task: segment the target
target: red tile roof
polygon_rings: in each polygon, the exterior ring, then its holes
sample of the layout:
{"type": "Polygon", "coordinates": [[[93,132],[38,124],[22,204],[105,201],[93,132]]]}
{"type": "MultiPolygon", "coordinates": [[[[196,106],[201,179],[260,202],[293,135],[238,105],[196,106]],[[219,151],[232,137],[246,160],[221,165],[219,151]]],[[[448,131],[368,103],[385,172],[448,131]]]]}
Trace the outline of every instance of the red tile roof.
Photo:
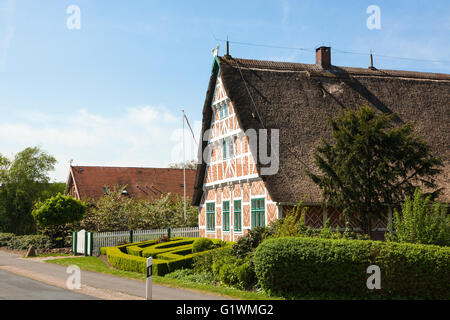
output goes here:
{"type": "MultiPolygon", "coordinates": [[[[88,197],[97,199],[105,194],[104,186],[111,188],[117,185],[127,185],[126,190],[131,197],[151,200],[167,193],[178,194],[183,196],[184,192],[183,183],[183,169],[159,168],[141,168],[117,167],[71,166],[68,182],[69,188],[75,187],[75,193],[73,195],[82,199],[88,197]]],[[[186,169],[186,193],[187,197],[192,198],[196,170],[186,169]]]]}

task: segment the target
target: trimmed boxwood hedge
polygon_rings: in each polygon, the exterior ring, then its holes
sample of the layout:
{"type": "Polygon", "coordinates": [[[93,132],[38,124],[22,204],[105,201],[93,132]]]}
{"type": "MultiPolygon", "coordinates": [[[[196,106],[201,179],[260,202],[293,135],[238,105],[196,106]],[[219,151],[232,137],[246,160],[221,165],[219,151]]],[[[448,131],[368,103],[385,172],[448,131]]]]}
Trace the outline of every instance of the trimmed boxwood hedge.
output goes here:
{"type": "Polygon", "coordinates": [[[255,271],[262,288],[270,292],[286,296],[304,295],[315,292],[344,294],[350,296],[369,297],[418,298],[445,299],[450,298],[450,247],[373,241],[349,240],[338,240],[311,238],[287,237],[266,240],[258,247],[254,256],[255,271]],[[369,276],[366,269],[372,265],[378,265],[381,270],[381,290],[368,290],[366,283],[369,276]]]}
{"type": "MultiPolygon", "coordinates": [[[[118,269],[128,271],[142,273],[146,274],[147,259],[142,257],[135,256],[123,253],[119,247],[109,247],[105,249],[108,262],[110,265],[118,269]]],[[[168,272],[167,265],[167,261],[156,259],[152,259],[153,267],[152,265],[153,275],[158,276],[162,276],[168,272]]]]}
{"type": "MultiPolygon", "coordinates": [[[[145,273],[147,260],[149,256],[153,256],[153,274],[159,276],[163,276],[168,273],[175,271],[182,268],[191,268],[192,266],[194,257],[208,252],[192,253],[192,244],[196,238],[173,238],[171,241],[155,245],[156,241],[149,241],[138,243],[128,244],[115,247],[108,247],[100,248],[100,253],[106,255],[109,264],[117,269],[134,272],[145,273]]],[[[232,242],[228,242],[227,245],[231,246],[232,242]]],[[[219,243],[217,240],[215,243],[219,243]]]]}
{"type": "Polygon", "coordinates": [[[148,241],[142,242],[137,245],[130,245],[126,247],[127,253],[131,255],[140,256],[142,256],[142,251],[146,248],[150,246],[152,246],[156,244],[158,240],[152,240],[148,241]]]}

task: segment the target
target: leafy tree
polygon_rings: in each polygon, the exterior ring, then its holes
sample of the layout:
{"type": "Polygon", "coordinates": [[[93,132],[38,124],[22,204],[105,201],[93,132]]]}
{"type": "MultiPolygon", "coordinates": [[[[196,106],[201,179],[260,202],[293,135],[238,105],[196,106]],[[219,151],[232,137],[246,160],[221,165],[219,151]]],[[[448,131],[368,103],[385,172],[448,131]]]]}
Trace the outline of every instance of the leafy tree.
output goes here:
{"type": "Polygon", "coordinates": [[[401,213],[395,209],[392,224],[387,235],[387,239],[393,241],[412,243],[430,244],[446,246],[450,246],[450,215],[447,214],[448,207],[437,202],[432,203],[430,196],[426,197],[417,189],[414,195],[414,199],[408,197],[401,209],[401,213]]]}
{"type": "Polygon", "coordinates": [[[16,234],[27,234],[35,231],[33,218],[31,214],[34,203],[42,197],[44,192],[49,186],[49,181],[48,172],[54,169],[56,159],[39,148],[36,147],[32,148],[27,148],[17,154],[12,161],[0,156],[0,227],[3,232],[12,232],[16,234]]]}
{"type": "Polygon", "coordinates": [[[321,189],[328,205],[343,210],[346,219],[356,221],[365,233],[370,235],[372,222],[386,212],[387,206],[399,206],[406,197],[413,195],[416,186],[420,184],[433,191],[430,195],[435,197],[441,189],[436,190],[436,185],[433,176],[441,172],[443,164],[441,160],[432,156],[428,145],[418,136],[414,132],[414,123],[408,123],[397,127],[394,122],[395,114],[378,114],[369,107],[365,106],[356,111],[350,110],[343,111],[335,119],[328,119],[331,127],[331,142],[324,139],[313,155],[320,173],[306,172],[321,189]]]}
{"type": "Polygon", "coordinates": [[[43,202],[38,202],[35,204],[35,208],[32,212],[33,217],[39,226],[48,227],[67,224],[79,221],[82,219],[86,211],[86,205],[80,201],[68,195],[63,195],[59,193],[55,196],[48,199],[43,202]]]}

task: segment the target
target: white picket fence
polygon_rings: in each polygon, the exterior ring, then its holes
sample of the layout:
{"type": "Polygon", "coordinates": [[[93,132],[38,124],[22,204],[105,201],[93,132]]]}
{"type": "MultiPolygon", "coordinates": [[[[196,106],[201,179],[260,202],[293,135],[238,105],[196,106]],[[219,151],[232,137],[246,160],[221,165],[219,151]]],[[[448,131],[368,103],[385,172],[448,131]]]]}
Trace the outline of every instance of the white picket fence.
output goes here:
{"type": "Polygon", "coordinates": [[[191,237],[195,238],[200,236],[199,227],[193,227],[189,228],[178,228],[146,230],[130,231],[105,232],[99,233],[93,233],[93,254],[98,255],[101,247],[109,247],[116,246],[120,243],[128,242],[140,242],[144,241],[157,239],[161,238],[165,236],[176,237],[191,237]]]}

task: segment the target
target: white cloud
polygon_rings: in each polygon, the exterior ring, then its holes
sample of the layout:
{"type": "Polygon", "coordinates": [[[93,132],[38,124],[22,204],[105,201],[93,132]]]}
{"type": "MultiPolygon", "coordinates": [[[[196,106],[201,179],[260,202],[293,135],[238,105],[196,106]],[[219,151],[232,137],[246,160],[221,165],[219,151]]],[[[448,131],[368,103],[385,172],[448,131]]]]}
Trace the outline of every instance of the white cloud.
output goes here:
{"type": "MultiPolygon", "coordinates": [[[[179,117],[163,107],[144,106],[125,109],[122,116],[108,116],[92,113],[84,109],[77,110],[63,117],[41,114],[35,111],[23,112],[21,116],[15,116],[14,120],[0,121],[0,149],[2,153],[9,156],[31,146],[38,146],[56,157],[58,161],[56,170],[51,176],[59,181],[66,181],[69,163],[71,159],[78,165],[164,167],[170,163],[182,161],[182,132],[181,111],[179,117]]],[[[185,138],[186,152],[186,159],[196,158],[197,146],[186,126],[185,138]]],[[[200,134],[201,121],[193,121],[196,139],[200,134]]]]}

